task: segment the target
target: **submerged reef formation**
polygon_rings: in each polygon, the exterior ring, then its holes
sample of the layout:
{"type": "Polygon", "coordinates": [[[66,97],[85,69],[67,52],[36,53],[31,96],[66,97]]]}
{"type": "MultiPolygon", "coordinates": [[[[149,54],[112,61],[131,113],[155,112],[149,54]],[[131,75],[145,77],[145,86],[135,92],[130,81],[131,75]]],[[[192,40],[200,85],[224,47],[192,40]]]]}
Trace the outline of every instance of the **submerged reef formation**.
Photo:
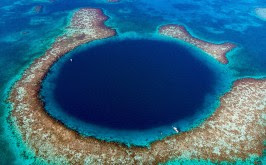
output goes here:
{"type": "Polygon", "coordinates": [[[159,32],[160,34],[171,37],[176,38],[191,44],[199,48],[223,64],[227,64],[228,62],[227,57],[226,59],[226,54],[234,48],[235,48],[235,45],[231,43],[216,44],[205,41],[202,40],[194,37],[186,30],[184,26],[176,25],[165,25],[161,27],[160,26],[159,32]]]}
{"type": "Polygon", "coordinates": [[[255,11],[257,16],[263,20],[266,20],[266,8],[256,8],[255,11]]]}
{"type": "Polygon", "coordinates": [[[34,11],[37,13],[41,13],[43,10],[43,6],[42,5],[38,5],[34,7],[34,11]]]}
{"type": "Polygon", "coordinates": [[[10,121],[21,136],[24,142],[35,154],[39,158],[51,163],[70,164],[142,164],[153,164],[175,159],[193,159],[197,160],[202,159],[214,161],[234,161],[237,159],[247,159],[251,156],[258,156],[262,155],[263,149],[263,141],[266,137],[265,126],[266,96],[266,80],[244,79],[235,82],[231,91],[226,94],[220,99],[221,103],[215,113],[200,126],[189,131],[167,137],[165,139],[152,143],[149,148],[139,147],[129,147],[118,143],[102,141],[91,137],[85,137],[68,128],[48,115],[45,110],[42,102],[39,97],[39,92],[42,80],[50,68],[60,57],[82,44],[98,39],[110,37],[116,35],[115,31],[105,26],[103,23],[107,18],[99,9],[90,9],[81,9],[74,13],[69,27],[66,34],[58,38],[49,50],[45,54],[34,61],[24,73],[21,79],[17,81],[11,90],[9,100],[12,104],[12,110],[9,117],[10,121]]]}
{"type": "Polygon", "coordinates": [[[109,2],[119,2],[121,0],[106,0],[109,2]]]}

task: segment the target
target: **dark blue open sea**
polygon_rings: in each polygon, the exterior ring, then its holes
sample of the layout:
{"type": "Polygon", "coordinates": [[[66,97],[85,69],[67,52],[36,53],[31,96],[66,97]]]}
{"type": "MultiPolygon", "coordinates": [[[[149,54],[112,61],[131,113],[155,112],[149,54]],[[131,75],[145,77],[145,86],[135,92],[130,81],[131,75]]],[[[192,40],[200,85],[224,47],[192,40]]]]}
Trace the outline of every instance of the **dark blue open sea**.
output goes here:
{"type": "Polygon", "coordinates": [[[212,114],[219,104],[219,97],[229,90],[234,80],[245,77],[266,77],[266,20],[256,15],[255,9],[259,7],[266,8],[266,0],[235,1],[213,0],[137,0],[122,0],[118,3],[108,3],[104,0],[7,0],[0,0],[0,128],[0,164],[35,164],[35,158],[31,156],[28,148],[12,134],[12,128],[8,122],[7,117],[10,111],[10,106],[6,101],[11,87],[33,60],[42,55],[51,45],[57,36],[61,35],[66,27],[72,13],[77,9],[83,7],[92,7],[101,8],[110,19],[105,24],[117,30],[117,36],[83,45],[69,53],[57,62],[51,69],[42,85],[41,95],[48,113],[55,118],[61,121],[68,127],[86,136],[92,136],[102,140],[113,141],[127,145],[148,146],[152,142],[174,134],[173,125],[182,131],[187,131],[201,123],[212,114]],[[192,35],[202,39],[216,43],[231,42],[236,44],[238,48],[227,55],[230,64],[224,65],[219,63],[198,49],[186,44],[158,35],[158,26],[175,23],[186,26],[192,35]],[[41,5],[42,9],[38,14],[34,10],[34,6],[41,5]]]}

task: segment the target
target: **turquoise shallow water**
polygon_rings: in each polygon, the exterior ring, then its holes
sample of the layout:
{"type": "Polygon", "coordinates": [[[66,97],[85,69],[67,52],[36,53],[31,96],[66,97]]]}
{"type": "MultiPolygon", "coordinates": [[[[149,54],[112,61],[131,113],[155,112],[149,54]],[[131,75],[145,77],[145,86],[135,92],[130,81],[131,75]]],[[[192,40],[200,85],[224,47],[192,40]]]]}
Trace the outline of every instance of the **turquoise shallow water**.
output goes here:
{"type": "MultiPolygon", "coordinates": [[[[30,63],[35,58],[43,54],[53,41],[56,36],[60,35],[66,24],[69,14],[76,8],[89,6],[103,8],[105,12],[110,18],[107,24],[117,29],[121,38],[142,36],[149,37],[153,36],[158,26],[163,24],[172,23],[179,23],[187,26],[193,34],[207,40],[216,42],[225,41],[231,41],[237,44],[238,49],[228,55],[229,61],[228,66],[222,66],[215,62],[210,58],[201,58],[223,76],[220,76],[221,82],[220,88],[216,90],[217,97],[225,92],[230,86],[231,82],[235,79],[243,77],[266,77],[266,71],[265,67],[266,63],[266,45],[265,47],[266,34],[265,30],[266,22],[257,18],[254,14],[255,7],[266,7],[265,1],[261,0],[255,0],[247,2],[236,2],[224,3],[224,1],[216,0],[198,1],[188,0],[180,2],[172,0],[168,0],[166,4],[164,0],[149,1],[141,0],[137,2],[125,0],[117,4],[110,4],[106,3],[102,0],[89,1],[85,0],[69,1],[59,0],[52,3],[48,1],[32,1],[20,0],[12,1],[4,0],[0,2],[0,52],[1,56],[0,63],[1,70],[0,71],[0,111],[1,119],[0,132],[1,138],[0,142],[1,146],[0,160],[1,164],[29,164],[34,160],[31,156],[26,159],[20,151],[21,147],[16,147],[17,141],[10,133],[10,128],[5,117],[8,115],[8,107],[4,101],[8,93],[8,89],[30,63]],[[43,11],[37,15],[32,8],[36,5],[43,5],[43,11]]],[[[218,105],[207,98],[206,107],[206,112],[214,108],[218,105]]],[[[182,123],[184,128],[191,124],[182,123]]]]}

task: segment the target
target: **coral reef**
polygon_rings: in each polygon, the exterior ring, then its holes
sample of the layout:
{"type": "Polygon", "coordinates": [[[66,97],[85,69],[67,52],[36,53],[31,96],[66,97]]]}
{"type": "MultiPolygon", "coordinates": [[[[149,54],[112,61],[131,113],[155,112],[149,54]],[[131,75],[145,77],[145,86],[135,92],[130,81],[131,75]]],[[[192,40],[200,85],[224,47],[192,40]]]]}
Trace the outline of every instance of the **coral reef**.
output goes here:
{"type": "MultiPolygon", "coordinates": [[[[263,141],[266,137],[265,125],[266,97],[266,80],[244,79],[236,81],[230,91],[220,98],[221,103],[219,107],[210,118],[205,121],[202,125],[192,130],[167,137],[163,140],[157,141],[151,144],[150,148],[134,147],[129,147],[118,143],[101,141],[92,137],[85,137],[66,127],[61,123],[51,117],[47,114],[39,97],[39,92],[42,80],[50,68],[60,57],[82,44],[95,40],[113,36],[117,33],[103,24],[107,17],[98,9],[93,9],[88,8],[78,10],[73,17],[66,34],[58,38],[49,50],[42,56],[35,60],[23,74],[21,79],[17,81],[11,90],[9,100],[12,104],[12,109],[9,119],[16,129],[21,135],[23,140],[30,149],[39,157],[50,162],[65,164],[139,164],[154,164],[174,159],[207,159],[213,161],[234,161],[237,159],[247,159],[251,156],[257,155],[258,156],[262,155],[263,149],[263,141]]],[[[194,38],[188,37],[182,33],[178,33],[180,28],[175,26],[170,26],[160,29],[162,33],[176,36],[180,36],[192,42],[193,41],[200,45],[204,42],[194,38]],[[166,31],[170,29],[170,34],[166,31]]],[[[223,62],[222,58],[219,56],[231,48],[230,44],[222,47],[227,49],[214,56],[223,62]]],[[[208,51],[208,48],[203,49],[208,51]]]]}
{"type": "Polygon", "coordinates": [[[235,45],[230,43],[216,44],[201,40],[192,36],[185,28],[184,26],[176,25],[166,25],[161,27],[160,26],[159,32],[160,34],[171,37],[176,38],[191,44],[199,48],[223,64],[227,64],[228,62],[227,58],[226,57],[226,53],[227,53],[232,50],[235,46],[235,45]]]}

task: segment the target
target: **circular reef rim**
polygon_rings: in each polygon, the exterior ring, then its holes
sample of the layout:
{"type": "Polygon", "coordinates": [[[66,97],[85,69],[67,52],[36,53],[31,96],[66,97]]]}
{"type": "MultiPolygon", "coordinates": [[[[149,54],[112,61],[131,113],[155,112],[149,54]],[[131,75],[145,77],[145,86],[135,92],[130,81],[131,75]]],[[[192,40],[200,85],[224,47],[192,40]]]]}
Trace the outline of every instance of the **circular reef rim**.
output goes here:
{"type": "MultiPolygon", "coordinates": [[[[207,117],[210,112],[206,113],[203,105],[208,94],[213,93],[216,85],[215,78],[215,71],[211,70],[206,63],[200,60],[197,55],[199,52],[177,42],[159,39],[134,39],[128,38],[121,40],[113,40],[101,42],[74,52],[56,62],[42,83],[42,88],[40,93],[45,104],[45,109],[52,118],[58,120],[71,129],[85,136],[92,136],[98,139],[123,143],[128,145],[145,146],[149,145],[153,141],[159,140],[176,132],[173,127],[177,127],[181,131],[186,131],[194,127],[207,117]],[[190,82],[179,83],[187,90],[189,86],[194,89],[205,87],[208,89],[199,95],[200,100],[192,112],[185,114],[182,118],[174,117],[175,112],[169,111],[170,116],[163,114],[156,114],[155,119],[150,127],[143,128],[131,126],[129,128],[121,127],[119,122],[113,127],[107,127],[103,125],[88,122],[80,120],[73,115],[65,112],[61,105],[56,102],[52,91],[56,89],[55,81],[64,69],[66,67],[65,75],[70,75],[75,77],[61,78],[59,87],[66,86],[59,90],[65,92],[74,84],[65,82],[79,79],[79,81],[84,78],[84,74],[88,75],[88,73],[78,74],[74,67],[79,67],[83,70],[87,70],[86,66],[91,69],[98,66],[95,62],[101,59],[110,60],[114,55],[110,52],[110,48],[117,52],[123,47],[126,52],[131,47],[139,49],[147,47],[156,53],[160,49],[163,51],[155,55],[159,56],[148,57],[152,54],[147,54],[147,50],[142,54],[136,55],[137,49],[125,59],[133,68],[142,63],[153,60],[153,70],[158,71],[158,64],[162,63],[166,64],[170,63],[171,65],[164,68],[159,68],[167,71],[171,70],[172,81],[166,82],[171,85],[176,82],[182,80],[181,76],[173,77],[177,70],[188,69],[189,73],[199,72],[193,78],[186,76],[187,72],[183,75],[183,79],[190,82]],[[167,120],[170,119],[169,123],[157,122],[162,118],[167,120]],[[99,50],[106,50],[102,54],[98,54],[99,50]],[[136,134],[142,136],[141,138],[136,138],[136,134]],[[110,53],[107,55],[101,55],[106,52],[110,53]],[[164,54],[167,48],[168,55],[164,54]],[[138,60],[141,56],[145,59],[138,60]],[[192,67],[186,63],[193,64],[192,67]],[[132,63],[132,61],[137,62],[137,64],[132,63]],[[173,49],[179,49],[174,52],[173,49]],[[135,43],[139,43],[138,47],[135,43]],[[182,54],[174,54],[176,53],[184,53],[182,54]],[[98,58],[89,56],[97,56],[98,58]],[[209,73],[209,77],[205,76],[209,73]]],[[[179,91],[183,96],[187,94],[185,101],[190,104],[189,96],[198,94],[186,90],[179,91]]],[[[81,98],[74,96],[82,106],[87,100],[80,101],[81,98]]],[[[69,106],[74,102],[67,97],[66,105],[69,106]]],[[[166,84],[155,84],[155,89],[166,84]]],[[[99,119],[104,112],[99,112],[97,118],[99,119]]],[[[123,58],[121,54],[116,56],[115,59],[123,58]]],[[[143,117],[152,116],[148,114],[153,112],[149,111],[143,117]]],[[[81,83],[87,85],[91,79],[81,83]]],[[[127,124],[128,120],[124,120],[122,124],[127,124]]],[[[121,72],[121,69],[115,68],[117,72],[121,72]]],[[[120,66],[118,61],[114,61],[117,62],[115,66],[120,66]]],[[[137,117],[135,112],[132,119],[137,117]]],[[[159,73],[161,76],[167,72],[159,73]]],[[[63,96],[67,95],[68,92],[61,95],[63,96]]],[[[144,123],[138,123],[141,127],[144,123]]],[[[119,83],[118,88],[123,86],[119,83]]],[[[129,123],[133,125],[136,121],[129,123]]],[[[110,70],[112,65],[106,70],[110,70]]],[[[101,64],[107,65],[107,62],[101,64]]],[[[130,65],[126,65],[122,67],[127,67],[130,65]]],[[[82,88],[78,91],[84,91],[82,88]]],[[[83,117],[85,114],[80,113],[83,117]]],[[[139,76],[143,78],[145,75],[139,76]]],[[[105,79],[103,82],[109,81],[105,79]]],[[[82,96],[87,95],[83,93],[82,96]]],[[[171,92],[169,89],[167,92],[171,92]]],[[[73,85],[77,86],[78,84],[73,85]]]]}

